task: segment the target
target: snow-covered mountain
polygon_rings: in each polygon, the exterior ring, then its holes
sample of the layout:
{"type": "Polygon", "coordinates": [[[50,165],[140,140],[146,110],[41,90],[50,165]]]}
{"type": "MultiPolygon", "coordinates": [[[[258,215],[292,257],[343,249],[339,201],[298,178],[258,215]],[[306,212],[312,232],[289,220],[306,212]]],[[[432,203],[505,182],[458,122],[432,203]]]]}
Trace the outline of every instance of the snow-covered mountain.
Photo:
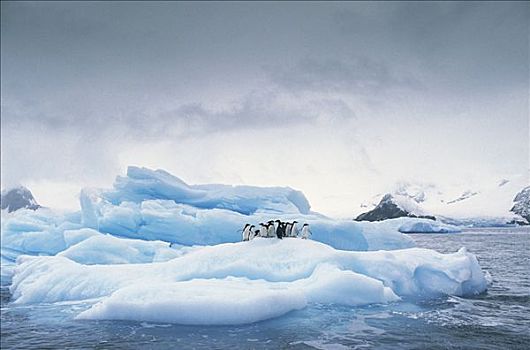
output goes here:
{"type": "Polygon", "coordinates": [[[11,212],[24,208],[35,210],[39,208],[40,206],[36,201],[32,194],[30,190],[23,186],[20,186],[2,191],[0,195],[1,209],[11,212]]]}
{"type": "Polygon", "coordinates": [[[425,215],[415,200],[406,196],[394,194],[386,194],[375,208],[358,216],[355,220],[358,221],[379,221],[402,217],[407,217],[435,219],[433,216],[425,215]]]}
{"type": "Polygon", "coordinates": [[[514,213],[524,218],[530,223],[530,186],[526,186],[522,191],[518,193],[514,199],[514,205],[511,210],[514,213]]]}
{"type": "Polygon", "coordinates": [[[357,220],[367,220],[372,221],[401,216],[433,216],[442,221],[453,224],[471,226],[496,226],[516,223],[523,224],[528,223],[528,214],[530,210],[530,191],[528,187],[529,181],[527,176],[520,175],[502,179],[489,185],[475,188],[455,187],[443,187],[432,184],[419,184],[404,182],[397,183],[393,190],[383,196],[383,200],[377,204],[374,200],[381,198],[381,194],[374,196],[370,201],[361,205],[365,212],[357,217],[357,220]],[[386,197],[386,202],[391,201],[394,211],[383,210],[390,205],[384,203],[386,197]]]}

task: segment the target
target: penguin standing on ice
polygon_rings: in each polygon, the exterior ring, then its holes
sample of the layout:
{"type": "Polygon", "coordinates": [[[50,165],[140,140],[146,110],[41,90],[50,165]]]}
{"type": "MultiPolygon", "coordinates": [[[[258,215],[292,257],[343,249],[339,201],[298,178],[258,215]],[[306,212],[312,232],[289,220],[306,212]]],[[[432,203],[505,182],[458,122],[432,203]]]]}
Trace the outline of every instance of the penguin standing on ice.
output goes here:
{"type": "Polygon", "coordinates": [[[312,233],[309,229],[309,225],[306,223],[305,223],[302,228],[301,237],[303,239],[307,239],[311,237],[312,233]]]}
{"type": "Polygon", "coordinates": [[[285,233],[285,229],[284,222],[283,224],[280,220],[276,220],[277,225],[276,230],[276,234],[277,238],[281,239],[284,237],[285,233]]]}
{"type": "Polygon", "coordinates": [[[287,237],[291,237],[292,225],[292,223],[287,222],[285,225],[285,236],[287,237]]]}
{"type": "Polygon", "coordinates": [[[260,223],[259,236],[262,237],[267,237],[268,233],[268,225],[265,223],[260,223]]]}
{"type": "Polygon", "coordinates": [[[291,227],[291,237],[298,237],[299,233],[297,226],[296,228],[297,221],[293,221],[291,227]]]}
{"type": "Polygon", "coordinates": [[[268,222],[267,237],[271,237],[271,238],[276,236],[276,228],[274,224],[274,221],[271,220],[268,222]]]}
{"type": "Polygon", "coordinates": [[[250,235],[252,232],[252,228],[254,227],[247,223],[244,228],[242,232],[242,239],[243,241],[247,241],[250,239],[250,235]]]}
{"type": "Polygon", "coordinates": [[[259,237],[267,237],[267,230],[266,226],[264,229],[263,227],[259,229],[259,237]]]}

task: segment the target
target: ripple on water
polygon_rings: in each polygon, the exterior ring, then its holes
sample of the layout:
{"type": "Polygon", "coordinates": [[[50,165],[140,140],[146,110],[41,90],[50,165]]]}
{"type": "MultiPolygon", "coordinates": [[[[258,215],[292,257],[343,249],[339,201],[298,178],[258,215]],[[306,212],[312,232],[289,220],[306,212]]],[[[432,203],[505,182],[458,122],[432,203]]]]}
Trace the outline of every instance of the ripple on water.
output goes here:
{"type": "Polygon", "coordinates": [[[519,230],[497,229],[493,230],[478,230],[451,235],[412,235],[418,246],[445,252],[454,252],[464,245],[476,255],[482,267],[491,275],[492,283],[487,293],[471,298],[449,297],[426,301],[405,301],[397,303],[354,308],[328,305],[313,305],[303,310],[294,311],[280,318],[249,325],[228,327],[199,327],[141,322],[106,321],[74,321],[73,316],[88,307],[87,303],[65,303],[42,305],[18,306],[9,303],[9,291],[5,287],[1,289],[1,348],[34,348],[102,348],[109,349],[176,348],[183,349],[242,348],[262,349],[269,348],[318,349],[395,349],[397,344],[402,349],[445,349],[450,348],[481,349],[530,349],[530,253],[530,234],[519,230]]]}

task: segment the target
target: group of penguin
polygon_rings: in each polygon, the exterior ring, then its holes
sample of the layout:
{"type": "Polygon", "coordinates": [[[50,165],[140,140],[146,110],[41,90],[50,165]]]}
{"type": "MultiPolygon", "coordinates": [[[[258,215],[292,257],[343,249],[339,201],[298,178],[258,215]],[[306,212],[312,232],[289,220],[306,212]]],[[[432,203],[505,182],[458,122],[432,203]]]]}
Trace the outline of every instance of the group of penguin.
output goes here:
{"type": "Polygon", "coordinates": [[[296,225],[298,221],[288,222],[283,222],[279,220],[271,220],[264,223],[259,223],[259,229],[253,230],[257,227],[255,225],[247,224],[244,227],[242,231],[242,241],[248,241],[258,237],[273,238],[275,237],[281,239],[285,237],[300,237],[303,239],[307,239],[311,237],[311,232],[307,223],[303,224],[301,232],[298,229],[296,225]]]}

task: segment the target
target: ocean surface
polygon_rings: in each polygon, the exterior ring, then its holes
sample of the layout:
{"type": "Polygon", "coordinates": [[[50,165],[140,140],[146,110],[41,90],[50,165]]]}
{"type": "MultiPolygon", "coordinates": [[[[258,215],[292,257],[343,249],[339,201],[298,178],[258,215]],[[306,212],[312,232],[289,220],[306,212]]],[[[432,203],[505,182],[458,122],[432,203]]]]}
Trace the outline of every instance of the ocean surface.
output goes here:
{"type": "Polygon", "coordinates": [[[374,305],[367,307],[348,307],[324,305],[313,305],[303,310],[292,312],[280,318],[243,326],[217,327],[204,327],[117,321],[74,321],[73,316],[88,306],[81,303],[69,303],[23,306],[12,305],[7,287],[1,288],[1,349],[47,349],[51,348],[70,349],[161,349],[165,348],[186,349],[267,349],[454,349],[530,349],[530,229],[526,228],[470,229],[460,234],[418,234],[412,235],[418,246],[445,252],[455,252],[462,246],[477,255],[482,268],[491,275],[492,284],[486,294],[470,298],[448,297],[422,302],[408,300],[388,305],[374,305]]]}

